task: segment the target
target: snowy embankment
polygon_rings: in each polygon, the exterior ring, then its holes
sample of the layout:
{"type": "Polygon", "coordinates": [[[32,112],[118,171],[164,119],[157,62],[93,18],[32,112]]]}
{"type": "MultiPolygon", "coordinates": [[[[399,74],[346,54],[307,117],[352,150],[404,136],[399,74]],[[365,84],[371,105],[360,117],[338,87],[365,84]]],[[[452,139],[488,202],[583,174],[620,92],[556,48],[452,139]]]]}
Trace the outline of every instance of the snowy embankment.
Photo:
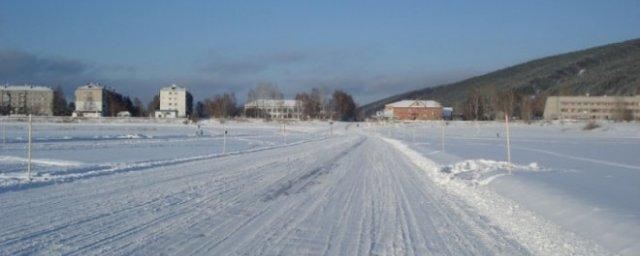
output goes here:
{"type": "MultiPolygon", "coordinates": [[[[450,169],[444,169],[439,165],[411,149],[401,142],[397,140],[385,138],[384,140],[400,151],[417,166],[427,173],[428,177],[447,191],[455,194],[477,209],[479,214],[489,217],[491,221],[515,237],[517,241],[533,252],[538,255],[604,255],[609,253],[592,241],[588,241],[560,228],[556,225],[540,218],[534,213],[526,209],[521,208],[517,202],[505,198],[490,190],[470,187],[466,180],[454,178],[452,170],[460,171],[471,167],[469,162],[457,165],[450,169]]],[[[486,168],[486,161],[479,173],[495,167],[486,168]]],[[[483,165],[475,165],[479,167],[483,165]]]]}
{"type": "Polygon", "coordinates": [[[491,193],[516,204],[519,209],[528,211],[561,229],[588,239],[614,253],[626,255],[640,255],[640,200],[640,160],[637,156],[640,151],[640,126],[636,123],[601,123],[601,127],[594,130],[583,130],[584,123],[539,123],[529,124],[515,123],[512,127],[512,165],[507,164],[503,124],[495,122],[450,122],[445,128],[444,153],[442,149],[442,124],[438,122],[426,123],[391,124],[370,127],[383,135],[397,140],[408,148],[430,161],[439,180],[480,193],[491,193]],[[510,167],[513,175],[507,174],[510,167]]]}

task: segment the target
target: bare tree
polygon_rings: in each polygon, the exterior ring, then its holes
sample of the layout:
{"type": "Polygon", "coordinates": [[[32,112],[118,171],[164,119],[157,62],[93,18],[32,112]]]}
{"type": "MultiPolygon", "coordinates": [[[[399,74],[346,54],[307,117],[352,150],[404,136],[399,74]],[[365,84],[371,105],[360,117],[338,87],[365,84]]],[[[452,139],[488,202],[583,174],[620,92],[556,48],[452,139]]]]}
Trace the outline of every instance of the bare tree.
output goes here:
{"type": "Polygon", "coordinates": [[[463,112],[465,119],[472,120],[470,119],[476,120],[481,119],[481,116],[483,116],[483,97],[478,89],[474,88],[475,89],[472,89],[468,96],[466,104],[466,107],[463,112]]]}
{"type": "Polygon", "coordinates": [[[323,110],[325,104],[324,102],[324,96],[322,90],[318,88],[312,88],[310,93],[303,92],[297,94],[295,99],[300,103],[302,110],[303,115],[305,118],[318,119],[322,118],[323,110]]]}
{"type": "Polygon", "coordinates": [[[208,109],[208,112],[213,116],[217,118],[228,118],[237,115],[237,102],[234,93],[225,93],[221,95],[220,94],[216,95],[211,99],[205,100],[204,104],[204,108],[208,109]]]}
{"type": "Polygon", "coordinates": [[[614,112],[614,117],[615,121],[619,122],[624,121],[632,121],[633,119],[633,111],[629,108],[627,107],[627,103],[624,101],[622,97],[616,97],[615,107],[614,112]]]}
{"type": "Polygon", "coordinates": [[[133,110],[132,115],[138,117],[143,117],[147,115],[144,105],[140,99],[136,97],[135,97],[133,101],[133,110]]]}
{"type": "Polygon", "coordinates": [[[320,88],[314,87],[311,91],[309,96],[310,100],[307,107],[312,118],[316,118],[318,119],[323,118],[327,118],[322,116],[323,113],[326,112],[327,103],[325,99],[324,89],[320,88]]]}
{"type": "Polygon", "coordinates": [[[298,105],[298,107],[302,109],[302,119],[305,120],[311,118],[309,111],[308,105],[310,100],[310,95],[305,92],[300,93],[296,94],[295,99],[298,105]]]}
{"type": "MultiPolygon", "coordinates": [[[[269,83],[262,83],[257,86],[249,90],[247,97],[247,102],[254,102],[258,100],[283,100],[283,95],[277,86],[269,83]]],[[[266,112],[261,110],[263,106],[261,106],[259,101],[257,107],[247,111],[250,113],[245,113],[246,115],[264,118],[268,118],[266,112]]]]}
{"type": "Polygon", "coordinates": [[[277,86],[274,85],[269,83],[262,83],[260,84],[254,88],[250,89],[247,96],[247,101],[250,102],[261,99],[283,99],[283,95],[282,93],[277,86]]]}
{"type": "Polygon", "coordinates": [[[520,118],[524,121],[528,122],[532,119],[533,115],[533,107],[535,96],[531,95],[525,95],[521,97],[520,104],[521,104],[520,109],[520,118]]]}
{"type": "Polygon", "coordinates": [[[510,116],[512,116],[514,112],[515,104],[516,94],[514,90],[510,88],[508,88],[498,92],[498,97],[495,101],[499,107],[497,109],[510,116]]]}

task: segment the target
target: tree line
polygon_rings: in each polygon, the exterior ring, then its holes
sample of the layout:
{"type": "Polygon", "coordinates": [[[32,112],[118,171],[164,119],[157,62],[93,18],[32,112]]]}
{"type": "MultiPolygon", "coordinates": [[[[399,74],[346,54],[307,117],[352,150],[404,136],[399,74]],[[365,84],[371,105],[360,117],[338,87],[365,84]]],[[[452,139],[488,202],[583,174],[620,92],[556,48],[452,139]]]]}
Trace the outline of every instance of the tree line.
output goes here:
{"type": "MultiPolygon", "coordinates": [[[[295,98],[302,113],[302,120],[308,120],[312,119],[327,120],[355,121],[356,117],[356,104],[352,96],[343,90],[336,89],[330,94],[323,89],[317,88],[313,88],[308,92],[300,92],[296,94],[295,98]]],[[[263,118],[269,119],[269,116],[257,109],[250,109],[246,111],[239,105],[233,92],[218,94],[198,102],[195,104],[194,117],[199,118],[230,118],[243,115],[248,117],[263,118]]],[[[252,102],[258,100],[281,100],[284,98],[281,90],[276,85],[265,83],[257,86],[249,90],[247,94],[246,102],[252,102]]]]}
{"type": "Polygon", "coordinates": [[[461,105],[456,106],[463,119],[468,120],[492,120],[504,118],[504,114],[526,121],[543,118],[544,107],[547,95],[539,92],[533,92],[511,88],[507,88],[498,90],[496,87],[488,87],[482,89],[474,88],[468,93],[467,98],[461,105]]]}
{"type": "MultiPolygon", "coordinates": [[[[322,88],[312,88],[309,92],[298,92],[294,98],[298,103],[304,120],[316,119],[321,120],[330,120],[353,121],[357,119],[356,112],[356,104],[352,96],[348,93],[339,89],[330,92],[322,88]]],[[[263,113],[252,113],[256,110],[244,111],[243,106],[240,106],[233,92],[226,92],[209,97],[195,103],[192,110],[186,111],[191,113],[191,117],[195,119],[208,118],[230,118],[241,116],[264,118],[269,118],[263,113]]],[[[157,94],[146,105],[137,97],[131,98],[111,90],[107,90],[106,98],[108,107],[107,111],[109,116],[116,116],[119,112],[128,111],[135,117],[147,117],[160,107],[160,100],[157,94]]],[[[250,102],[263,99],[268,100],[280,100],[284,98],[282,91],[273,84],[263,83],[249,90],[246,101],[250,102]]],[[[59,85],[54,89],[53,114],[59,116],[69,116],[75,109],[75,102],[67,102],[62,89],[59,85]]]]}
{"type": "MultiPolygon", "coordinates": [[[[457,106],[463,120],[491,120],[502,119],[506,113],[513,118],[525,121],[538,120],[542,119],[546,102],[547,96],[573,96],[574,94],[569,86],[560,87],[553,95],[538,90],[534,90],[529,87],[521,88],[510,88],[498,89],[494,86],[489,86],[482,89],[474,88],[468,93],[467,98],[462,104],[457,106]]],[[[611,118],[616,121],[629,121],[633,120],[633,115],[631,110],[625,107],[624,103],[618,102],[611,118]]]]}

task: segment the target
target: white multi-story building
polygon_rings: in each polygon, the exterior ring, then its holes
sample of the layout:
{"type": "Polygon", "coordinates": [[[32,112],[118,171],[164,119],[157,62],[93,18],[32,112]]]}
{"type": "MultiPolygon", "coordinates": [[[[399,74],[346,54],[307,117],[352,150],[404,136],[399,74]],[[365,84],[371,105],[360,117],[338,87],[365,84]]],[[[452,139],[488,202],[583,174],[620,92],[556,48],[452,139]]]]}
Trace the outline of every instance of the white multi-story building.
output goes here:
{"type": "Polygon", "coordinates": [[[75,92],[75,110],[73,114],[74,116],[85,117],[100,117],[109,115],[108,110],[107,90],[99,84],[93,83],[89,83],[85,85],[78,87],[75,92]]]}
{"type": "Polygon", "coordinates": [[[27,85],[20,86],[10,85],[6,85],[4,86],[0,86],[0,109],[3,114],[22,114],[45,115],[49,116],[53,115],[53,90],[47,87],[27,85]]]}
{"type": "Polygon", "coordinates": [[[172,84],[171,86],[160,89],[159,99],[160,105],[158,110],[156,110],[154,114],[156,118],[181,118],[188,117],[191,113],[193,99],[191,94],[185,88],[172,84]]]}
{"type": "Polygon", "coordinates": [[[590,96],[548,96],[546,102],[544,112],[544,118],[548,120],[553,119],[576,119],[631,120],[640,120],[640,96],[590,96]]]}
{"type": "Polygon", "coordinates": [[[302,108],[300,102],[296,100],[286,100],[266,99],[254,100],[256,101],[249,102],[244,105],[245,115],[255,117],[268,117],[274,119],[300,119],[302,116],[302,108]]]}

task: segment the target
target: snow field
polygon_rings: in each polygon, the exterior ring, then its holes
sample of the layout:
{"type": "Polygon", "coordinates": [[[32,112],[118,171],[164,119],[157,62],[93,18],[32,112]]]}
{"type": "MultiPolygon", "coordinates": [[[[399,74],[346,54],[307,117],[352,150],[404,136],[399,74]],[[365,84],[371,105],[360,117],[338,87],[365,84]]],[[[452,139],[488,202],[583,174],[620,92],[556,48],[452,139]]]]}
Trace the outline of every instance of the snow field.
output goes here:
{"type": "Polygon", "coordinates": [[[350,124],[335,123],[331,137],[327,122],[302,122],[286,124],[286,142],[282,135],[282,124],[257,121],[229,122],[207,121],[197,125],[127,123],[81,124],[35,123],[34,160],[36,175],[32,184],[24,181],[24,123],[7,123],[7,141],[0,156],[0,255],[33,254],[96,255],[489,255],[580,255],[637,254],[638,203],[633,197],[638,193],[637,152],[640,134],[633,124],[608,124],[596,131],[582,131],[579,123],[513,124],[513,164],[504,162],[504,146],[500,123],[451,122],[446,128],[445,152],[440,151],[440,123],[377,124],[373,123],[350,124]],[[221,147],[225,139],[227,148],[224,154],[221,147]]]}
{"type": "Polygon", "coordinates": [[[24,254],[115,255],[132,254],[225,255],[229,254],[274,255],[343,255],[508,254],[526,255],[530,252],[490,224],[460,200],[441,191],[422,177],[405,158],[378,138],[343,127],[333,137],[317,137],[310,133],[300,142],[252,152],[166,164],[162,163],[135,171],[96,176],[84,176],[74,180],[0,192],[0,204],[3,208],[0,218],[0,255],[24,254]]]}
{"type": "MultiPolygon", "coordinates": [[[[583,238],[565,230],[552,223],[541,218],[527,209],[522,207],[516,202],[508,199],[492,191],[470,186],[468,182],[462,182],[462,180],[453,179],[449,172],[444,170],[434,162],[424,157],[419,153],[409,148],[399,141],[391,139],[384,140],[405,154],[415,164],[428,173],[429,178],[447,190],[455,194],[477,209],[479,214],[489,217],[491,221],[514,236],[516,240],[525,246],[536,255],[607,255],[611,253],[592,241],[583,238]]],[[[485,166],[471,170],[483,172],[488,162],[491,168],[509,167],[508,163],[491,162],[481,160],[476,162],[484,163],[485,166]]],[[[456,164],[453,170],[459,170],[462,164],[462,169],[475,168],[468,162],[456,164]]]]}
{"type": "Polygon", "coordinates": [[[640,251],[637,241],[640,241],[640,188],[640,157],[640,126],[636,123],[602,123],[599,129],[583,131],[584,123],[576,122],[531,123],[512,123],[511,151],[514,165],[513,174],[508,176],[504,133],[505,129],[503,122],[449,122],[445,127],[445,151],[441,152],[441,122],[422,122],[417,123],[372,124],[369,129],[383,135],[400,141],[408,147],[436,164],[442,176],[456,183],[489,191],[518,204],[521,209],[526,209],[563,229],[600,245],[613,253],[625,255],[637,255],[640,251]]]}
{"type": "MultiPolygon", "coordinates": [[[[138,170],[155,166],[219,157],[224,155],[244,153],[267,149],[283,145],[324,138],[326,132],[315,126],[315,130],[301,125],[302,132],[288,130],[284,140],[279,124],[269,124],[253,123],[224,125],[217,123],[203,124],[199,127],[195,125],[169,124],[122,124],[118,123],[96,124],[34,123],[33,165],[35,172],[31,184],[67,181],[87,176],[103,175],[109,173],[138,170]],[[228,130],[228,136],[224,137],[224,129],[228,130]],[[202,130],[201,135],[195,135],[198,130],[202,130]]],[[[0,161],[0,190],[15,189],[25,184],[26,156],[26,144],[21,136],[24,132],[25,123],[5,123],[6,141],[2,146],[0,161]]]]}

